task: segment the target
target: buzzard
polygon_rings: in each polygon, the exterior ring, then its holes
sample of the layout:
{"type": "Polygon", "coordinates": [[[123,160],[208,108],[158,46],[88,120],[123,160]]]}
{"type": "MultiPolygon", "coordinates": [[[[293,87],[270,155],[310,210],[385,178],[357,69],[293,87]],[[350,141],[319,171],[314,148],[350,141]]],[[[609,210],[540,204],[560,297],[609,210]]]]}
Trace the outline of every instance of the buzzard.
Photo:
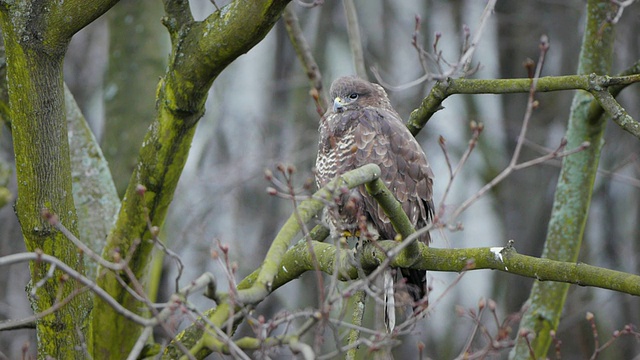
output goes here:
{"type": "MultiPolygon", "coordinates": [[[[324,114],[319,127],[320,134],[316,164],[316,183],[320,187],[339,175],[369,163],[376,163],[381,169],[381,178],[402,206],[415,228],[422,228],[432,220],[434,208],[432,197],[433,174],[423,150],[392,107],[385,91],[381,86],[353,76],[339,77],[331,84],[330,95],[334,105],[324,114]]],[[[367,193],[363,185],[343,196],[336,208],[326,208],[323,214],[323,220],[330,228],[333,236],[358,235],[362,238],[362,231],[374,238],[394,239],[397,234],[389,219],[378,204],[367,193]]],[[[407,279],[408,290],[416,301],[425,295],[426,271],[407,270],[402,273],[407,279]]],[[[428,232],[421,236],[420,241],[429,242],[430,236],[428,232]]]]}

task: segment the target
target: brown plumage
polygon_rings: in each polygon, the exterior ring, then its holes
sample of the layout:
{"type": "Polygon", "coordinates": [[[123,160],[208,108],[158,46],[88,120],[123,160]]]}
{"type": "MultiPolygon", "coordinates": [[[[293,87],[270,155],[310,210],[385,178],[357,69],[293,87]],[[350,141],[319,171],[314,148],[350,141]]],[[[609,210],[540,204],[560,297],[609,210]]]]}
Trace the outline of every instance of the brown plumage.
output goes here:
{"type": "MultiPolygon", "coordinates": [[[[333,106],[324,114],[319,128],[320,134],[316,164],[316,182],[319,187],[323,186],[338,175],[370,163],[378,164],[381,169],[381,178],[400,203],[416,229],[424,227],[432,220],[434,208],[432,198],[433,174],[423,150],[392,107],[386,93],[382,87],[353,76],[337,78],[331,86],[330,95],[334,101],[333,106]]],[[[333,236],[339,236],[347,232],[353,234],[362,227],[358,220],[363,216],[369,228],[378,232],[380,239],[394,239],[397,233],[381,208],[367,193],[363,185],[344,196],[336,209],[325,209],[324,220],[331,229],[333,236]]],[[[426,275],[425,271],[409,270],[403,272],[415,301],[421,298],[425,295],[425,279],[426,275]]],[[[430,241],[429,233],[425,233],[420,240],[426,242],[430,241]]]]}

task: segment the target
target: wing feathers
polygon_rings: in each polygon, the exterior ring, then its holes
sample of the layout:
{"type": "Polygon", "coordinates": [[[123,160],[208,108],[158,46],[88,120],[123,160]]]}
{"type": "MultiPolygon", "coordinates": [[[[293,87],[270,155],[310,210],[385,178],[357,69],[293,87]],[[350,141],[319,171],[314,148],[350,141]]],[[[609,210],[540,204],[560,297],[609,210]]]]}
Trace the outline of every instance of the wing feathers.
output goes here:
{"type": "MultiPolygon", "coordinates": [[[[418,228],[425,226],[431,219],[433,211],[431,183],[433,183],[433,174],[425,156],[419,144],[406,128],[396,113],[382,109],[365,108],[360,112],[360,116],[353,132],[355,144],[357,149],[355,153],[354,168],[370,163],[375,163],[379,165],[382,171],[381,178],[400,202],[412,223],[418,228]]],[[[393,239],[396,234],[388,219],[380,207],[364,193],[364,189],[361,189],[366,209],[373,223],[380,228],[380,233],[384,238],[393,239]]],[[[428,240],[428,235],[422,239],[428,240]]]]}

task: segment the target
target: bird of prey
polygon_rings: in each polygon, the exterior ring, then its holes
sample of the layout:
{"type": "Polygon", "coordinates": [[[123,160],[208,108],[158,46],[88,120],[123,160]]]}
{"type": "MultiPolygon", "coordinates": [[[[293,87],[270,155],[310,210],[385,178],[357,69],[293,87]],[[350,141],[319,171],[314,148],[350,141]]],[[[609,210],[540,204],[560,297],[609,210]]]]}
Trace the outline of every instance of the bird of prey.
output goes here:
{"type": "MultiPolygon", "coordinates": [[[[381,86],[353,76],[345,76],[337,79],[331,84],[330,95],[334,105],[325,112],[319,127],[320,134],[316,164],[316,182],[319,188],[341,174],[370,163],[377,164],[381,170],[381,179],[400,203],[403,209],[416,229],[424,227],[432,220],[434,208],[432,197],[433,175],[425,154],[420,145],[406,127],[397,112],[393,109],[385,91],[381,86]]],[[[363,231],[375,239],[394,239],[397,234],[390,221],[381,208],[367,193],[363,185],[343,195],[335,208],[326,208],[323,214],[323,220],[329,227],[333,236],[358,235],[363,231]]],[[[416,302],[426,293],[426,271],[407,270],[402,273],[407,279],[407,288],[416,302]]],[[[425,232],[419,240],[430,242],[429,232],[425,232]]]]}

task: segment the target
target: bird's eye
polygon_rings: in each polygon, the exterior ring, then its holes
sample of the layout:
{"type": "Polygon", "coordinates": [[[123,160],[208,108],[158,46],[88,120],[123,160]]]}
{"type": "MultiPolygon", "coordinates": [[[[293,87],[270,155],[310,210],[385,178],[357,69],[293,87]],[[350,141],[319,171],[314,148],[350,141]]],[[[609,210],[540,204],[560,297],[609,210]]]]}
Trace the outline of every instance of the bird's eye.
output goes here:
{"type": "Polygon", "coordinates": [[[351,100],[355,100],[357,99],[359,95],[356,93],[352,93],[348,96],[351,100]]]}

